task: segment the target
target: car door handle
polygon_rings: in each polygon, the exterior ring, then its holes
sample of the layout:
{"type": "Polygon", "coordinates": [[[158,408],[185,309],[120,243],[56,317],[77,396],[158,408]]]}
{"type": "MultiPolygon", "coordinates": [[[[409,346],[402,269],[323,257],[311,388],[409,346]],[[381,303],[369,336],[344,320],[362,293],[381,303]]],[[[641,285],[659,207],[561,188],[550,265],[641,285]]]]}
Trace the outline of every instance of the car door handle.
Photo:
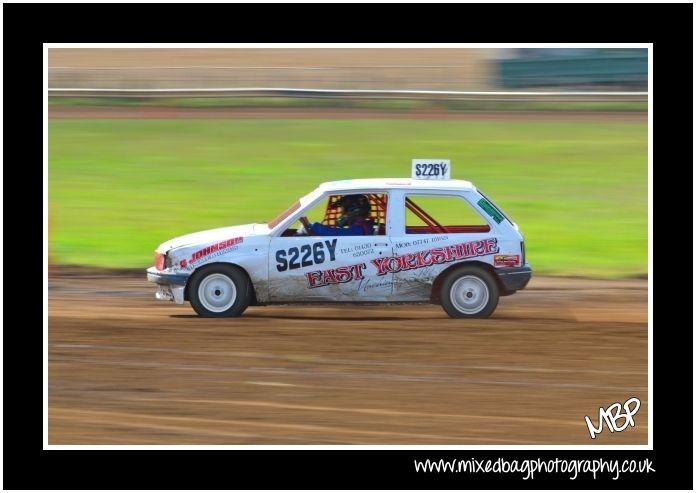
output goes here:
{"type": "Polygon", "coordinates": [[[389,245],[388,243],[375,243],[374,245],[375,247],[379,247],[383,246],[385,247],[389,245]]]}

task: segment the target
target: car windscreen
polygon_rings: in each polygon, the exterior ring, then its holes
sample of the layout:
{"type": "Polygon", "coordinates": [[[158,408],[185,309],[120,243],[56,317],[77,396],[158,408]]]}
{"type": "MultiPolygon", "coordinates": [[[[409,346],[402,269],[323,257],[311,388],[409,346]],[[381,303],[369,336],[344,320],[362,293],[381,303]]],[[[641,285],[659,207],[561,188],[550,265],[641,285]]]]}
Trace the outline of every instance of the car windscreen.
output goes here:
{"type": "Polygon", "coordinates": [[[268,223],[268,228],[273,229],[284,220],[300,208],[300,201],[297,201],[268,223]]]}

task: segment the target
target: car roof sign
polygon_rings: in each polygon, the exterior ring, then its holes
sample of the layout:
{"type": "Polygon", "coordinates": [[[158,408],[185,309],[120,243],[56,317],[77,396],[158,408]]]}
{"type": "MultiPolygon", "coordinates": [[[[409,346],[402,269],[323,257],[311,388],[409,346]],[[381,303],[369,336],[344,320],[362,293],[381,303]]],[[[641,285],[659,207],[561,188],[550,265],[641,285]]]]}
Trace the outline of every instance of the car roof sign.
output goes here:
{"type": "Polygon", "coordinates": [[[412,159],[412,178],[420,180],[450,180],[451,165],[449,159],[412,159]]]}

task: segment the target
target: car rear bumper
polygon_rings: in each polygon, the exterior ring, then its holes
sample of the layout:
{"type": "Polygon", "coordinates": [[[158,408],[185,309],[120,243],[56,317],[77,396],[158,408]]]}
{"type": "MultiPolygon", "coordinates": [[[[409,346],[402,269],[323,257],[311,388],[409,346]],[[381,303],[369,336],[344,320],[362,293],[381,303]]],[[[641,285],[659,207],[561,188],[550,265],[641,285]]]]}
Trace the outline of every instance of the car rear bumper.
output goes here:
{"type": "Polygon", "coordinates": [[[513,268],[497,269],[496,272],[505,290],[510,292],[519,290],[525,288],[532,276],[532,270],[528,263],[521,267],[513,268]]]}

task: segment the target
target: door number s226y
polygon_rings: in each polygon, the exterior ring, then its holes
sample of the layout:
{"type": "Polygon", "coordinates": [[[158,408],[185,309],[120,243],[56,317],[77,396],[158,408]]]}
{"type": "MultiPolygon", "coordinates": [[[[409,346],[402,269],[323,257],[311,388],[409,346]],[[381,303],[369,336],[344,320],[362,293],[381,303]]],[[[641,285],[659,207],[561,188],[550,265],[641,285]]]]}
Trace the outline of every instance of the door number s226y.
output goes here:
{"type": "Polygon", "coordinates": [[[337,239],[314,242],[313,243],[276,251],[275,258],[277,263],[276,268],[278,272],[302,268],[324,263],[326,260],[335,261],[335,254],[337,239]]]}

